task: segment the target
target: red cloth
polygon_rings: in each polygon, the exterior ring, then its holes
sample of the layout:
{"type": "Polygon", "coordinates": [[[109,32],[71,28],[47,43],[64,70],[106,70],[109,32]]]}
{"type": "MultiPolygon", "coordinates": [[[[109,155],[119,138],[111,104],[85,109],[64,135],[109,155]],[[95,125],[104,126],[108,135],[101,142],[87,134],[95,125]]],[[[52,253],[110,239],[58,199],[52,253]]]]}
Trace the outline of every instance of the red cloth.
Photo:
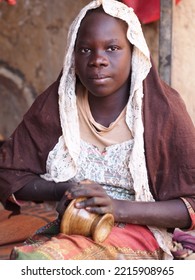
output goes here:
{"type": "MultiPolygon", "coordinates": [[[[122,2],[128,6],[133,8],[136,14],[141,22],[146,24],[154,21],[159,20],[160,16],[160,0],[150,0],[149,2],[144,0],[122,0],[122,2]]],[[[181,1],[179,0],[175,0],[175,3],[177,4],[181,1]]]]}
{"type": "Polygon", "coordinates": [[[91,238],[79,235],[66,235],[62,233],[57,234],[49,234],[54,228],[58,228],[57,222],[54,221],[41,229],[42,231],[30,238],[29,243],[27,239],[26,244],[14,248],[11,254],[11,259],[14,260],[77,260],[115,260],[119,259],[134,260],[141,260],[146,259],[155,260],[162,259],[162,252],[158,244],[153,235],[147,227],[139,225],[128,224],[123,227],[118,226],[114,226],[107,239],[101,243],[95,243],[91,238]],[[51,238],[47,239],[49,235],[51,238]]]}
{"type": "MultiPolygon", "coordinates": [[[[15,5],[16,4],[16,0],[6,0],[6,2],[10,5],[15,5]]],[[[3,0],[0,0],[1,3],[3,0]]]]}

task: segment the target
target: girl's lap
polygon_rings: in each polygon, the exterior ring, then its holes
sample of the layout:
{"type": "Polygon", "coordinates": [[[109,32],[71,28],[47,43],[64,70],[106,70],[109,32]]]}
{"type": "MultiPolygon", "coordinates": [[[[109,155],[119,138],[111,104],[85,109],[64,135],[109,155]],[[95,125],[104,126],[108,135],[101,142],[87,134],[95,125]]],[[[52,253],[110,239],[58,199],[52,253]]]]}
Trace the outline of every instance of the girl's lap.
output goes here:
{"type": "Polygon", "coordinates": [[[32,259],[37,260],[45,259],[62,260],[75,260],[73,259],[82,260],[109,260],[120,259],[122,255],[122,259],[162,259],[162,251],[153,235],[147,227],[143,226],[128,224],[119,224],[115,225],[107,239],[101,243],[95,243],[90,237],[86,237],[79,235],[66,235],[62,233],[55,234],[55,230],[59,228],[58,222],[55,222],[46,228],[42,229],[28,240],[23,246],[14,248],[10,257],[12,259],[23,259],[28,260],[32,259]]]}

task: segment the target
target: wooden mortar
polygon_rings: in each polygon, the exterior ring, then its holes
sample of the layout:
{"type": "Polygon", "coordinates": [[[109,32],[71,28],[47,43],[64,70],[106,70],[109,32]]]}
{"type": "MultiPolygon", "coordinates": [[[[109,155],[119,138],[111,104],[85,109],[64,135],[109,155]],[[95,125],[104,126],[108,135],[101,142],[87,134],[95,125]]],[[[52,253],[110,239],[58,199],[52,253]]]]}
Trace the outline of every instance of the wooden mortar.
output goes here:
{"type": "Polygon", "coordinates": [[[83,200],[87,198],[79,198],[72,200],[66,209],[63,215],[61,220],[60,231],[62,233],[70,235],[82,235],[88,237],[92,237],[92,238],[95,242],[100,243],[104,241],[108,236],[114,224],[114,218],[112,214],[96,215],[98,214],[91,213],[84,209],[79,209],[74,206],[76,202],[78,202],[83,200]]]}

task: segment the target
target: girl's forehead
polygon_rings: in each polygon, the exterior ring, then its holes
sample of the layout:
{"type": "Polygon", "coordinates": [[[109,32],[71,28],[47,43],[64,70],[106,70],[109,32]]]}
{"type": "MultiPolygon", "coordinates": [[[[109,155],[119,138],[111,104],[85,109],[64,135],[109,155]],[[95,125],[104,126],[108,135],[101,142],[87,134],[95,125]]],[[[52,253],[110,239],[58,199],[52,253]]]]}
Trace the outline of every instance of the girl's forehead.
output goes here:
{"type": "Polygon", "coordinates": [[[78,35],[84,35],[92,30],[94,31],[92,32],[99,30],[105,31],[111,29],[113,33],[114,29],[121,29],[126,35],[127,29],[127,23],[122,20],[118,18],[112,17],[113,16],[107,14],[103,11],[90,10],[90,12],[88,12],[81,22],[81,23],[80,27],[78,31],[78,35]]]}

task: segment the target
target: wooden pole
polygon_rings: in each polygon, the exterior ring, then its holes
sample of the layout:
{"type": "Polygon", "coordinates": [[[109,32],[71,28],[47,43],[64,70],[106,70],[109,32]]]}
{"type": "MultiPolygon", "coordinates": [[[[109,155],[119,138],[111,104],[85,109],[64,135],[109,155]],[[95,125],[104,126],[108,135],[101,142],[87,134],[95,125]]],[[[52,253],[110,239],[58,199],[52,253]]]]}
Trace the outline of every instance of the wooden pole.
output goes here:
{"type": "Polygon", "coordinates": [[[173,5],[173,1],[171,0],[160,0],[160,12],[159,33],[159,72],[160,76],[167,84],[171,85],[171,74],[172,54],[172,23],[173,5]]]}

